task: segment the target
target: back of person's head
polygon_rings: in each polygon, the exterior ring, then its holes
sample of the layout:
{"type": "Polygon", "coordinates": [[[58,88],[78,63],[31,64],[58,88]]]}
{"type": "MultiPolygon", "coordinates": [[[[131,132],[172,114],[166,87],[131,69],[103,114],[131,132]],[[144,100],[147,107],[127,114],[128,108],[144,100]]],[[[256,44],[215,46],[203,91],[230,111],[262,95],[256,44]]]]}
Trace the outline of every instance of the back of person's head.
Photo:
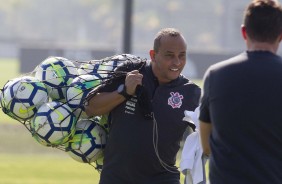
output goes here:
{"type": "Polygon", "coordinates": [[[161,44],[161,39],[166,36],[176,37],[181,36],[183,37],[180,31],[174,28],[163,28],[165,29],[161,29],[156,35],[154,40],[154,44],[153,48],[155,52],[158,52],[161,44]]]}
{"type": "Polygon", "coordinates": [[[272,43],[276,41],[281,35],[282,31],[282,8],[278,1],[274,0],[253,0],[246,9],[244,17],[244,25],[246,29],[246,32],[250,39],[260,42],[265,42],[272,43]]]}

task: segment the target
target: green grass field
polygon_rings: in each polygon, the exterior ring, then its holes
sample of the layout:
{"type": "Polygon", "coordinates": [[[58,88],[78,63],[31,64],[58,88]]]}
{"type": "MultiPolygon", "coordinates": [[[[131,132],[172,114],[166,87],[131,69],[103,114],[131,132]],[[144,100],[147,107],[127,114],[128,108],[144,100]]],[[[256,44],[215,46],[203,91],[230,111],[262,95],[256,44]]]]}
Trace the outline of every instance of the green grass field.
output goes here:
{"type": "Polygon", "coordinates": [[[86,184],[97,184],[99,180],[99,175],[94,168],[88,165],[77,163],[69,159],[62,155],[57,153],[57,154],[48,154],[43,155],[37,154],[0,154],[0,170],[1,168],[0,177],[0,183],[3,184],[77,184],[81,183],[86,184]]]}
{"type": "MultiPolygon", "coordinates": [[[[74,160],[65,152],[58,149],[42,146],[34,140],[28,130],[20,123],[12,119],[6,115],[0,109],[0,184],[76,184],[80,183],[85,184],[97,184],[99,180],[99,174],[93,167],[88,164],[78,162],[74,160]]],[[[4,85],[8,80],[20,76],[19,71],[19,64],[17,60],[5,59],[0,59],[0,88],[2,89],[4,85]]],[[[181,174],[181,182],[183,183],[184,176],[181,174]]],[[[201,86],[200,81],[194,81],[197,83],[201,86]]]]}

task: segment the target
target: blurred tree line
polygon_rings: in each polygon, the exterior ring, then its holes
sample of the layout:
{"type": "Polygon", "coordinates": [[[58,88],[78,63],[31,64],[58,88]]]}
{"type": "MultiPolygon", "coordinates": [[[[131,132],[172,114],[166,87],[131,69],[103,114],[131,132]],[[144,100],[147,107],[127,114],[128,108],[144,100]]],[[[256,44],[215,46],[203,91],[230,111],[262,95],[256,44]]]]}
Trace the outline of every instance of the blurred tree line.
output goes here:
{"type": "MultiPolygon", "coordinates": [[[[0,19],[1,23],[0,30],[0,41],[12,41],[22,43],[33,43],[38,42],[43,43],[64,44],[94,47],[109,47],[117,50],[121,49],[123,25],[124,0],[7,0],[0,4],[0,19]]],[[[224,15],[224,7],[223,0],[204,0],[198,1],[176,0],[133,0],[133,35],[132,39],[133,51],[140,52],[150,50],[154,36],[158,30],[164,27],[175,27],[182,31],[187,39],[190,49],[209,50],[218,50],[226,48],[222,43],[221,38],[223,26],[221,17],[224,15]]]]}

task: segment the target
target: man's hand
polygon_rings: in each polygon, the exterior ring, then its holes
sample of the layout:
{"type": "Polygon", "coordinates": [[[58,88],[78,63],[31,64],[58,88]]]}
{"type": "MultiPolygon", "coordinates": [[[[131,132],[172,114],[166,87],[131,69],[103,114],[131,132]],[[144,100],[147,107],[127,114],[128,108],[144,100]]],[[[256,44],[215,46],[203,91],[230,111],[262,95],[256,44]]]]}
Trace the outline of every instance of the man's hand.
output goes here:
{"type": "Polygon", "coordinates": [[[138,70],[134,70],[132,71],[127,73],[126,79],[125,80],[126,92],[130,95],[134,95],[136,90],[137,85],[142,85],[142,83],[143,75],[139,73],[139,71],[138,70]]]}

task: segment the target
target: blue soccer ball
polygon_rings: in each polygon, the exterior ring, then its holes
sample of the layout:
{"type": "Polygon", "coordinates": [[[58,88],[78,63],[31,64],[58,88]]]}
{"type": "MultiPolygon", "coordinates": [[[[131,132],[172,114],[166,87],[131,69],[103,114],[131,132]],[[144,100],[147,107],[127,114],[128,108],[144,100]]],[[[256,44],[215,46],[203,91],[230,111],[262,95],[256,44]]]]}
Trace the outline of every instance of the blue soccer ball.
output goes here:
{"type": "Polygon", "coordinates": [[[44,104],[40,107],[35,115],[31,121],[31,132],[33,133],[33,137],[41,144],[47,146],[55,146],[62,145],[66,143],[71,139],[75,132],[76,116],[72,113],[72,109],[67,105],[63,103],[55,101],[53,101],[44,104]]]}
{"type": "Polygon", "coordinates": [[[75,133],[72,139],[66,145],[66,149],[68,154],[75,160],[79,162],[86,163],[90,163],[102,158],[103,156],[103,151],[106,145],[106,140],[107,136],[106,132],[95,120],[87,119],[82,119],[77,122],[76,129],[75,133]]]}
{"type": "Polygon", "coordinates": [[[35,75],[38,79],[45,83],[46,87],[47,87],[48,93],[52,100],[59,101],[65,101],[67,87],[78,74],[77,69],[73,62],[65,58],[61,57],[50,57],[46,59],[36,68],[35,75]]]}
{"type": "Polygon", "coordinates": [[[31,76],[25,76],[17,78],[11,80],[5,84],[3,90],[1,94],[1,104],[3,112],[5,113],[14,119],[21,121],[25,121],[31,119],[37,111],[40,106],[48,101],[48,97],[47,90],[44,84],[36,78],[31,76]]]}
{"type": "Polygon", "coordinates": [[[101,80],[94,75],[90,75],[85,74],[87,75],[81,75],[75,78],[70,85],[67,90],[67,92],[66,99],[69,106],[70,107],[72,108],[75,115],[79,118],[87,118],[87,116],[85,112],[84,111],[83,104],[88,93],[94,88],[100,85],[101,84],[101,80]]]}

